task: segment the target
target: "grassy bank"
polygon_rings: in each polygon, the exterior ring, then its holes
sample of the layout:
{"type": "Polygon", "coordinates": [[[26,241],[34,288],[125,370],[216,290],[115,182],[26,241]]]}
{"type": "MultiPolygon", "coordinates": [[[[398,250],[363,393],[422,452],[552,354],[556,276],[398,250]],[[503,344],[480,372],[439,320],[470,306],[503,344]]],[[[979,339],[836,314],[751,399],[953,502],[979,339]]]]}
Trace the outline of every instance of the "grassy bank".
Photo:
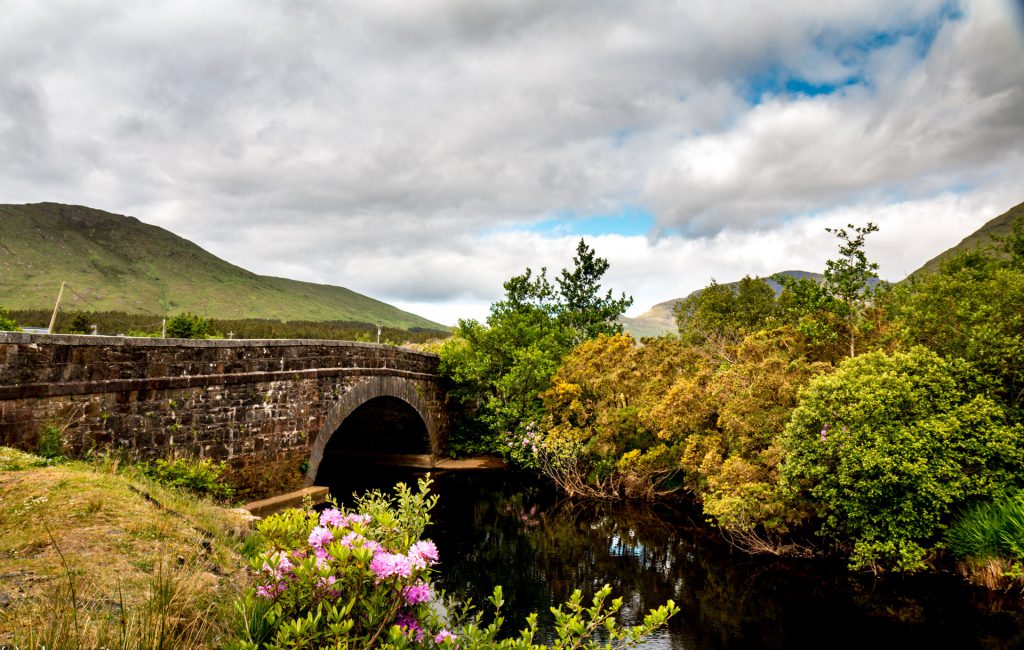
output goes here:
{"type": "Polygon", "coordinates": [[[231,603],[241,588],[244,563],[238,551],[249,523],[244,512],[224,508],[174,489],[165,488],[131,468],[120,468],[115,460],[54,462],[6,448],[0,448],[0,623],[0,645],[55,648],[111,647],[124,648],[220,648],[230,629],[231,603]]]}

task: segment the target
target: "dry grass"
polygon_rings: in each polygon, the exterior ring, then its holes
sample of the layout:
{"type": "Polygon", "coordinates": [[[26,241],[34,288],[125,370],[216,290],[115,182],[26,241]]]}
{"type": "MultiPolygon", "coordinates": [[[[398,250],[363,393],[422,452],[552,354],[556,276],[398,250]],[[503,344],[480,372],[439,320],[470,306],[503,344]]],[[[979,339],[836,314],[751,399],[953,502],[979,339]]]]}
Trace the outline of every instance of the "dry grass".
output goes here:
{"type": "Polygon", "coordinates": [[[993,591],[1012,592],[1024,595],[1024,578],[1020,562],[1011,559],[998,557],[980,559],[970,558],[957,563],[957,567],[960,574],[970,583],[993,591]]]}
{"type": "Polygon", "coordinates": [[[197,648],[222,646],[231,617],[230,606],[239,588],[243,562],[237,552],[240,536],[249,526],[241,514],[162,487],[129,472],[117,471],[116,464],[69,463],[39,468],[30,456],[0,449],[0,611],[0,645],[14,643],[22,648],[101,647],[134,648],[197,648]]]}

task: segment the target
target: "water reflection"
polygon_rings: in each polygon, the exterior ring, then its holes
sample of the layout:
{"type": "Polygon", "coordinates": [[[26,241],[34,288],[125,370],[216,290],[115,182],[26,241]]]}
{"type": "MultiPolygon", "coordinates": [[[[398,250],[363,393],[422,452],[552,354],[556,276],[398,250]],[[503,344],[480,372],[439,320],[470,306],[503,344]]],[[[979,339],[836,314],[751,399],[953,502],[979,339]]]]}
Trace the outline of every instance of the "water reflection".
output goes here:
{"type": "MultiPolygon", "coordinates": [[[[428,534],[441,550],[438,581],[447,591],[483,604],[496,584],[504,586],[506,631],[518,629],[529,612],[539,612],[542,627],[551,625],[550,606],[564,600],[577,587],[589,594],[607,582],[624,599],[622,618],[629,624],[639,623],[645,612],[672,597],[683,610],[666,631],[652,638],[645,648],[704,650],[762,648],[986,648],[1024,648],[1024,618],[1019,600],[990,599],[967,588],[951,575],[879,580],[851,575],[834,563],[755,558],[733,551],[693,513],[678,512],[662,507],[635,507],[614,503],[564,500],[544,485],[508,473],[450,473],[436,477],[435,491],[441,496],[428,534]]],[[[372,480],[348,475],[349,485],[333,485],[334,494],[349,494],[354,486],[351,481],[364,481],[362,488],[389,486],[397,477],[375,473],[372,480]]]]}

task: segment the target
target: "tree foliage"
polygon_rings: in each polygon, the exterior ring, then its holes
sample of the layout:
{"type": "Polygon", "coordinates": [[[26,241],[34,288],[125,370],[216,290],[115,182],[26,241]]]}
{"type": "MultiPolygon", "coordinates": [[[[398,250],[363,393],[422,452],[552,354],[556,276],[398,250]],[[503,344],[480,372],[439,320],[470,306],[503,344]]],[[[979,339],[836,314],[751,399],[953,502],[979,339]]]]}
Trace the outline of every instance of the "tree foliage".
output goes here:
{"type": "Polygon", "coordinates": [[[577,247],[573,270],[563,269],[557,280],[558,290],[556,309],[559,324],[570,333],[570,343],[575,345],[603,334],[622,333],[622,326],[617,319],[633,304],[633,299],[622,293],[619,298],[615,298],[611,289],[601,295],[601,279],[610,266],[606,259],[597,257],[595,252],[581,239],[577,247]]]}
{"type": "Polygon", "coordinates": [[[835,373],[815,379],[804,394],[783,434],[784,480],[795,495],[808,501],[821,519],[820,534],[841,545],[852,544],[851,567],[911,571],[922,568],[928,553],[956,510],[976,500],[1003,496],[1017,488],[1024,477],[1024,427],[1008,425],[1002,407],[979,391],[970,365],[945,359],[921,347],[891,355],[875,351],[844,362],[835,373]]]}
{"type": "Polygon", "coordinates": [[[746,335],[775,324],[779,311],[775,292],[765,280],[746,276],[734,285],[722,285],[713,280],[707,287],[677,304],[675,308],[676,319],[680,335],[685,341],[696,344],[706,344],[719,355],[727,355],[729,347],[737,345],[746,335]]]}
{"type": "MultiPolygon", "coordinates": [[[[487,323],[466,322],[446,352],[487,422],[516,433],[507,439],[526,464],[540,468],[572,496],[652,498],[672,490],[688,492],[729,539],[749,550],[790,553],[825,547],[848,555],[851,567],[912,572],[930,564],[943,546],[943,531],[964,510],[1019,491],[1024,475],[1024,221],[995,248],[972,251],[946,261],[938,273],[921,275],[892,288],[878,283],[875,264],[865,254],[865,238],[878,229],[874,224],[831,230],[840,244],[821,281],[777,277],[784,288],[778,299],[765,282],[747,277],[732,286],[713,283],[681,304],[676,312],[680,335],[636,342],[603,317],[625,307],[599,292],[585,273],[564,272],[555,285],[529,272],[506,283],[506,298],[494,305],[487,323]],[[565,307],[567,277],[591,297],[597,319],[590,328],[565,307]]],[[[583,253],[575,259],[600,275],[607,267],[583,253]]]]}
{"type": "Polygon", "coordinates": [[[567,356],[552,380],[551,387],[542,394],[547,434],[539,450],[542,467],[566,492],[606,497],[651,497],[663,487],[662,483],[678,471],[678,452],[660,438],[657,423],[650,414],[682,372],[688,374],[704,362],[694,351],[668,339],[655,339],[641,347],[628,335],[603,335],[579,345],[567,356]]]}
{"type": "Polygon", "coordinates": [[[10,318],[0,305],[0,331],[21,331],[14,319],[10,318]]]}
{"type": "Polygon", "coordinates": [[[199,316],[188,313],[175,315],[167,321],[166,330],[167,337],[171,338],[194,339],[206,338],[210,325],[208,320],[199,316]]]}
{"type": "Polygon", "coordinates": [[[784,294],[780,297],[781,311],[787,316],[787,321],[793,324],[827,357],[830,344],[840,344],[849,358],[857,355],[859,343],[864,348],[864,340],[878,335],[879,323],[874,308],[879,286],[877,272],[878,264],[869,260],[864,249],[866,236],[878,230],[877,225],[870,223],[861,227],[850,224],[847,228],[825,229],[836,236],[839,241],[838,256],[827,261],[822,283],[805,278],[797,279],[780,274],[773,278],[784,287],[784,294]]]}
{"type": "MultiPolygon", "coordinates": [[[[1016,421],[1024,421],[1024,255],[1000,259],[984,251],[972,251],[945,261],[938,273],[912,277],[906,285],[897,288],[887,306],[893,319],[900,328],[900,335],[909,344],[923,345],[945,357],[963,359],[974,367],[997,399],[1007,405],[1016,421]]],[[[1024,228],[1018,228],[1022,240],[1024,240],[1024,228]]]]}
{"type": "Polygon", "coordinates": [[[578,245],[573,268],[562,271],[555,284],[549,282],[545,268],[536,275],[530,268],[504,282],[505,297],[492,305],[486,323],[461,319],[456,330],[456,336],[441,348],[441,371],[456,383],[451,394],[467,406],[471,413],[469,427],[478,422],[493,433],[523,432],[530,422],[538,423],[544,413],[539,394],[546,390],[563,357],[575,344],[598,335],[622,332],[617,319],[632,302],[626,296],[615,298],[610,290],[602,295],[600,281],[609,264],[581,240],[578,245]]]}

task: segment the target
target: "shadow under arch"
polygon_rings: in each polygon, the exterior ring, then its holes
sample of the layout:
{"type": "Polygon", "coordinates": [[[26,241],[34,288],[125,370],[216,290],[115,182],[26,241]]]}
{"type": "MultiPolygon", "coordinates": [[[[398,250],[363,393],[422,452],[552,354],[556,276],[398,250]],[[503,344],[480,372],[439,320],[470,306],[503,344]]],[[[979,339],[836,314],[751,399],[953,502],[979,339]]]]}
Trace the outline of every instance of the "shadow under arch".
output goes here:
{"type": "MultiPolygon", "coordinates": [[[[359,429],[369,409],[377,409],[378,413],[391,411],[401,416],[404,409],[407,423],[411,414],[418,417],[419,423],[412,422],[413,427],[420,423],[423,434],[419,439],[425,448],[417,449],[404,448],[392,450],[396,454],[427,453],[436,458],[440,450],[440,436],[438,423],[432,415],[428,402],[423,398],[413,382],[399,377],[378,377],[364,378],[344,394],[326,416],[313,444],[304,483],[311,486],[317,479],[320,467],[330,444],[337,434],[342,434],[348,423],[359,429]]],[[[357,436],[364,432],[358,430],[352,433],[357,436]]]]}

